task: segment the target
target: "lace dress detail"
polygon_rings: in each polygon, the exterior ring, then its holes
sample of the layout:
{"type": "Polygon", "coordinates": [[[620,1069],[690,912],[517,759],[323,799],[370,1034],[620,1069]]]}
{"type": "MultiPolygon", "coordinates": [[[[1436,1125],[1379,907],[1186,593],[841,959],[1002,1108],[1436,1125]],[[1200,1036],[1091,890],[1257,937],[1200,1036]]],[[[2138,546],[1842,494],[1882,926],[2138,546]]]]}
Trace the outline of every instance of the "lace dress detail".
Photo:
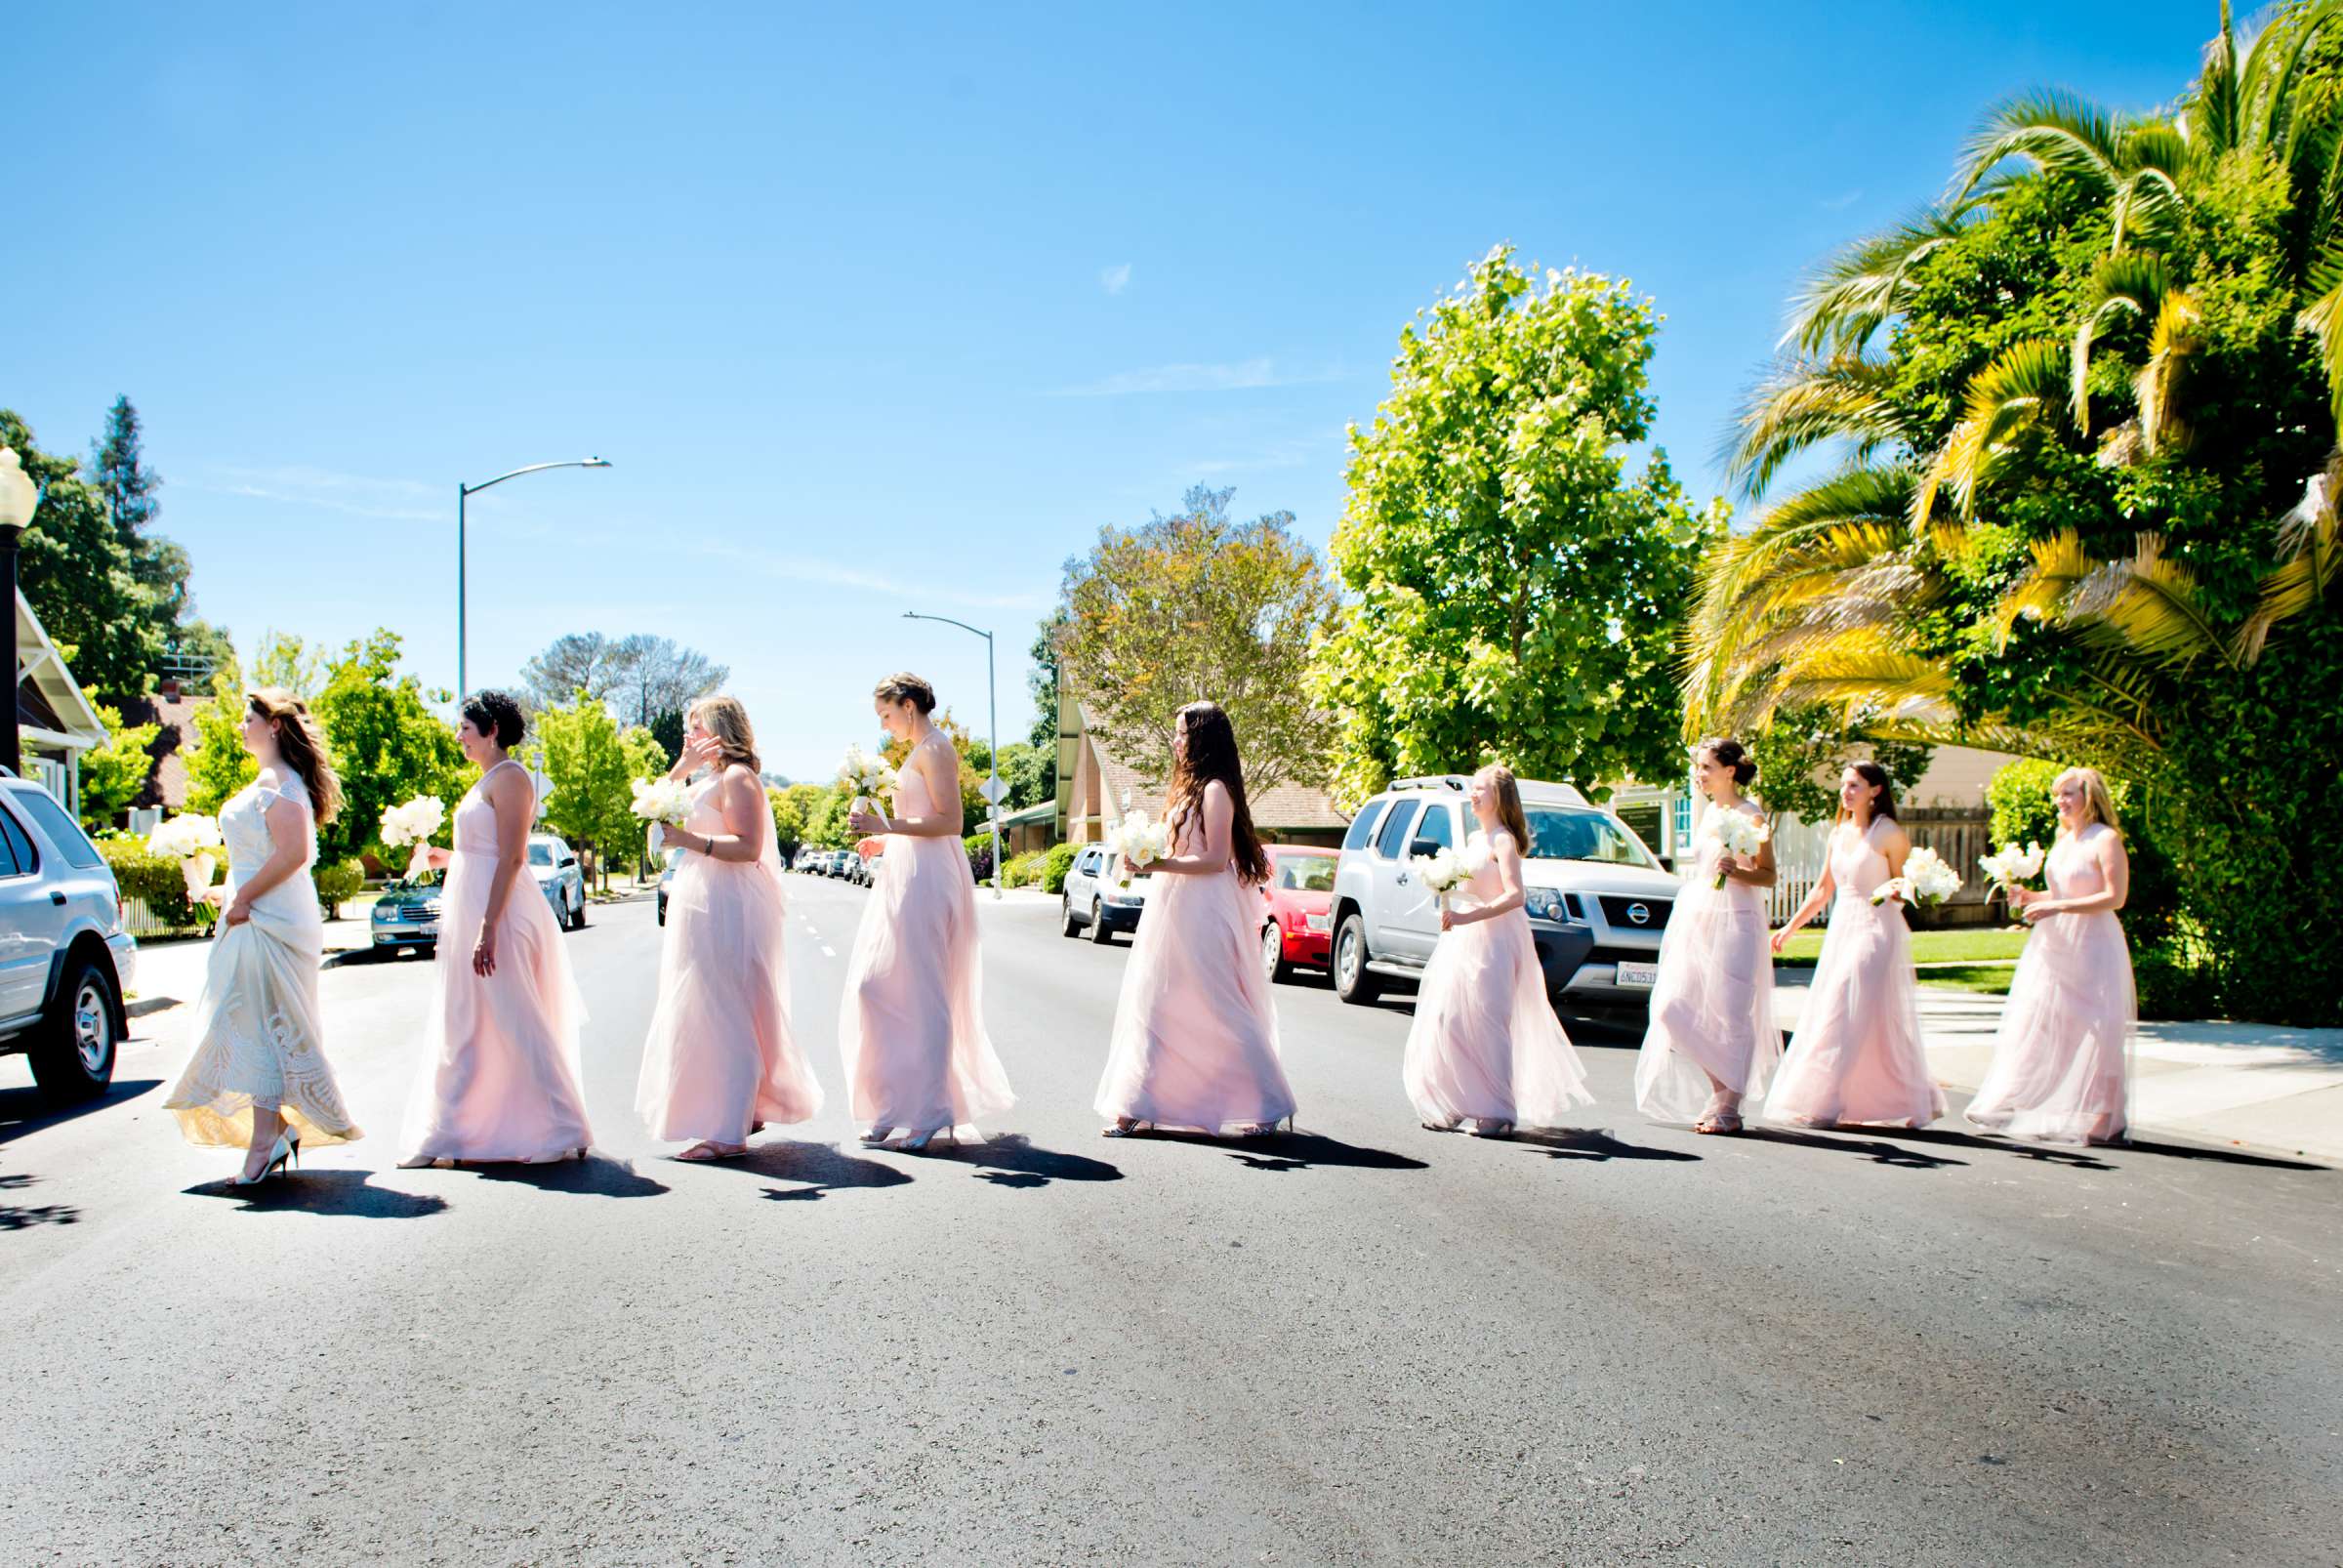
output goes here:
{"type": "Polygon", "coordinates": [[[220,822],[229,861],[227,900],[276,850],[267,814],[280,800],[300,807],[306,844],[304,868],[254,900],[248,922],[222,929],[210,946],[204,986],[191,1012],[192,1057],[166,1102],[190,1143],[244,1148],[250,1141],[255,1109],[277,1109],[306,1147],[355,1140],[362,1133],[349,1117],[323,1050],[318,985],[323,922],[309,869],[315,858],[314,817],[306,791],[296,776],[277,783],[249,785],[221,809],[220,822]]]}

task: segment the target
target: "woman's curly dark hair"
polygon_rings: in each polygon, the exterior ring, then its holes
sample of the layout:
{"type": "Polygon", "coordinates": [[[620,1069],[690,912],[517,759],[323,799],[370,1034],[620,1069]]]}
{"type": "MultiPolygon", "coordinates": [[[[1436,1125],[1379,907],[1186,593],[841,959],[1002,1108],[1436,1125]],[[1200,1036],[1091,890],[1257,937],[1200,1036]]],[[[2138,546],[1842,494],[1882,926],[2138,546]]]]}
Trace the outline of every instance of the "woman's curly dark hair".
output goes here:
{"type": "Polygon", "coordinates": [[[487,689],[473,694],[463,702],[461,713],[484,736],[492,736],[500,747],[509,751],[521,740],[525,732],[525,714],[515,699],[501,690],[487,689]]]}

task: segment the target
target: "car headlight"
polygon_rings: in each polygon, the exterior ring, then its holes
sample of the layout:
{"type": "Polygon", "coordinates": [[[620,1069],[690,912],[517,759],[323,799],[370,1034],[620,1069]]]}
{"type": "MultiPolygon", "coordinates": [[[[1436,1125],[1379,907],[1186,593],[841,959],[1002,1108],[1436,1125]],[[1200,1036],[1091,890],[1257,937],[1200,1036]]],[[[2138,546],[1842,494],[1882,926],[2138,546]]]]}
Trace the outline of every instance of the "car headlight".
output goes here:
{"type": "Polygon", "coordinates": [[[376,923],[386,922],[393,918],[394,911],[390,908],[378,902],[373,909],[372,918],[376,923]]]}
{"type": "Polygon", "coordinates": [[[1566,919],[1562,894],[1556,889],[1545,887],[1530,887],[1525,890],[1524,906],[1529,917],[1560,923],[1566,919]]]}

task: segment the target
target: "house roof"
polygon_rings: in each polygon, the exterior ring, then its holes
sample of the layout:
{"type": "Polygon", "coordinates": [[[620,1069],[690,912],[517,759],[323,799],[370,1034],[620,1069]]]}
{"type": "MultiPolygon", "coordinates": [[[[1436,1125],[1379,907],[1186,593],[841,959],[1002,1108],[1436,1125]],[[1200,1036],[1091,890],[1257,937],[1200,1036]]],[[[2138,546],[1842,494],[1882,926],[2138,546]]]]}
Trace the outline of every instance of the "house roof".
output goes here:
{"type": "MultiPolygon", "coordinates": [[[[1349,820],[1334,810],[1331,798],[1323,789],[1288,783],[1249,796],[1250,812],[1256,826],[1273,831],[1302,829],[1340,829],[1349,820]]],[[[1132,805],[1160,812],[1164,796],[1163,788],[1116,758],[1091,727],[1086,705],[1077,702],[1086,742],[1092,748],[1099,764],[1102,803],[1119,808],[1128,790],[1132,805]]]]}
{"type": "Polygon", "coordinates": [[[109,733],[42,628],[36,613],[20,589],[16,600],[16,636],[17,706],[22,738],[52,747],[77,751],[103,745],[109,733]]]}

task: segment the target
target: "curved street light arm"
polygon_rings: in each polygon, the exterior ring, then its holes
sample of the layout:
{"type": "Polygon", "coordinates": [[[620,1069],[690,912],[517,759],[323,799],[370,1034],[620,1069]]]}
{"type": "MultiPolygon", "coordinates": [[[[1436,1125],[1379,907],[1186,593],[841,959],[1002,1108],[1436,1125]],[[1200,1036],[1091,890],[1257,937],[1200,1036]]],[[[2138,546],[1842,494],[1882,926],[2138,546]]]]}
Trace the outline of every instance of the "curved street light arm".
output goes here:
{"type": "Polygon", "coordinates": [[[608,468],[613,465],[597,456],[583,460],[566,460],[536,464],[519,468],[477,484],[460,484],[460,490],[466,495],[478,492],[511,478],[535,472],[565,467],[597,468],[608,468]]]}

